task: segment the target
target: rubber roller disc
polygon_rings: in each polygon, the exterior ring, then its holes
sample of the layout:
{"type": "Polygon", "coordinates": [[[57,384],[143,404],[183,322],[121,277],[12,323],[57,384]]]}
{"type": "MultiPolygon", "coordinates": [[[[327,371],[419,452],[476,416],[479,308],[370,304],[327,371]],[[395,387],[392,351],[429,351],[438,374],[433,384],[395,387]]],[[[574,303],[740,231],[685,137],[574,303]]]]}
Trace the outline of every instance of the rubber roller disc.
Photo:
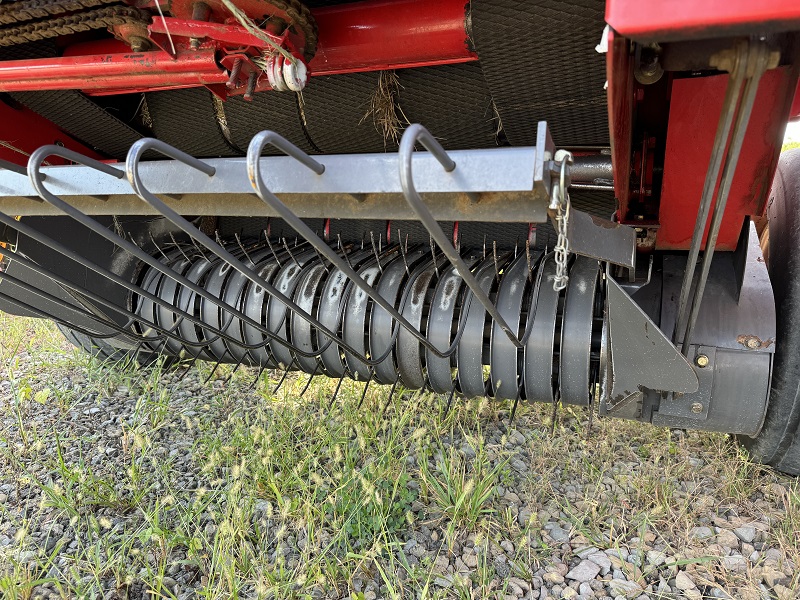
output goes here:
{"type": "Polygon", "coordinates": [[[562,321],[560,351],[560,389],[562,402],[569,404],[587,406],[590,401],[590,354],[596,286],[599,273],[599,264],[597,260],[578,255],[570,271],[562,321]]]}
{"type": "MultiPolygon", "coordinates": [[[[523,371],[521,361],[521,351],[509,338],[496,322],[492,325],[490,345],[491,380],[494,398],[515,399],[519,396],[521,378],[523,371]]],[[[497,293],[496,308],[513,332],[518,336],[523,302],[529,281],[528,258],[523,252],[505,272],[497,293]]]]}
{"type": "MultiPolygon", "coordinates": [[[[208,348],[208,340],[216,338],[216,334],[203,327],[197,325],[188,319],[183,319],[178,327],[181,336],[186,342],[185,349],[186,353],[193,357],[205,360],[214,360],[214,356],[208,348]]],[[[199,318],[200,312],[200,296],[185,286],[181,286],[178,296],[178,307],[184,312],[199,318]]],[[[207,273],[214,268],[216,262],[203,257],[191,266],[184,277],[191,282],[201,287],[207,273]]]]}
{"type": "MultiPolygon", "coordinates": [[[[232,314],[228,317],[221,320],[226,324],[222,330],[230,339],[225,339],[224,343],[228,353],[236,363],[255,364],[244,342],[243,329],[244,322],[238,317],[232,314]],[[239,340],[239,343],[235,343],[230,340],[239,340]]],[[[252,281],[245,275],[236,270],[230,277],[225,289],[223,301],[228,305],[243,313],[247,284],[252,281]]],[[[268,249],[262,249],[244,256],[244,265],[252,271],[258,263],[272,254],[268,249]]]]}
{"type": "MultiPolygon", "coordinates": [[[[408,282],[408,295],[404,300],[401,313],[413,328],[424,336],[425,332],[422,327],[424,311],[433,287],[432,282],[437,274],[437,267],[441,267],[441,260],[431,260],[425,264],[425,268],[412,276],[408,282]]],[[[409,330],[401,326],[397,339],[396,350],[397,365],[400,380],[407,389],[420,389],[424,387],[426,381],[423,362],[422,345],[412,334],[409,330]]]]}
{"type": "MultiPolygon", "coordinates": [[[[349,280],[346,274],[339,269],[334,269],[327,279],[321,298],[318,318],[321,324],[336,334],[340,331],[343,317],[350,291],[348,284],[349,280]]],[[[339,345],[322,333],[317,333],[321,350],[321,358],[325,374],[331,377],[339,378],[344,376],[346,371],[339,345]]],[[[349,264],[357,271],[362,262],[372,256],[372,252],[361,249],[351,253],[348,257],[349,264]]]]}
{"type": "Polygon", "coordinates": [[[533,317],[533,326],[524,349],[524,383],[526,399],[552,403],[554,399],[554,384],[553,369],[557,314],[560,292],[553,289],[553,282],[556,272],[555,256],[551,253],[546,257],[538,275],[531,301],[531,307],[528,314],[533,317]]]}
{"type": "MultiPolygon", "coordinates": [[[[260,329],[249,323],[244,323],[242,330],[244,340],[247,345],[254,364],[262,368],[273,368],[277,366],[270,349],[270,339],[260,329]]],[[[266,317],[271,296],[267,294],[265,288],[249,282],[244,293],[243,313],[256,323],[266,328],[266,317]]],[[[285,260],[290,260],[287,252],[281,249],[271,253],[262,264],[257,264],[254,270],[261,281],[271,284],[277,272],[285,260]]]]}
{"type": "MultiPolygon", "coordinates": [[[[207,278],[205,288],[208,293],[220,302],[223,306],[206,298],[201,298],[201,316],[204,322],[224,333],[234,317],[227,307],[233,306],[225,300],[227,295],[228,283],[238,272],[235,268],[223,260],[219,260],[207,278]]],[[[217,336],[209,345],[210,350],[217,360],[227,362],[226,358],[233,359],[223,336],[217,336]]],[[[240,249],[233,253],[237,260],[243,259],[243,253],[240,249]]]]}
{"type": "MultiPolygon", "coordinates": [[[[368,353],[366,335],[370,309],[373,302],[366,292],[355,286],[350,295],[344,317],[342,331],[344,341],[360,354],[366,356],[368,353]]],[[[373,375],[372,368],[348,351],[344,351],[347,368],[353,378],[363,381],[371,379],[373,375]]],[[[359,275],[367,285],[374,287],[381,274],[382,266],[378,258],[374,258],[365,264],[359,271],[359,275]]]]}
{"type": "MultiPolygon", "coordinates": [[[[287,368],[294,363],[294,355],[289,346],[290,340],[288,333],[289,308],[277,296],[270,299],[267,317],[267,327],[269,331],[274,333],[276,337],[270,342],[270,348],[275,358],[282,367],[287,368]],[[281,343],[280,340],[285,340],[286,344],[281,343]]],[[[290,298],[305,269],[313,268],[314,264],[311,260],[317,257],[316,251],[310,249],[296,254],[294,260],[288,260],[279,271],[275,279],[274,287],[283,295],[290,298]]]]}
{"type": "MultiPolygon", "coordinates": [[[[162,275],[157,295],[168,303],[168,306],[159,305],[155,306],[156,321],[162,329],[173,331],[180,317],[169,306],[176,306],[178,292],[181,286],[175,279],[162,275]]],[[[164,342],[163,349],[166,353],[179,356],[184,346],[179,340],[166,336],[164,342]]],[[[192,263],[189,259],[181,254],[170,266],[173,271],[183,276],[190,267],[192,263]]]]}
{"type": "MultiPolygon", "coordinates": [[[[307,270],[301,281],[296,288],[294,301],[303,311],[317,318],[317,308],[316,303],[328,272],[324,263],[320,263],[307,270]]],[[[292,339],[295,345],[300,351],[310,354],[316,353],[318,349],[314,343],[316,331],[309,321],[292,314],[291,323],[292,339]]],[[[304,356],[296,351],[295,358],[299,368],[308,373],[312,373],[318,370],[320,360],[315,356],[304,356]]]]}
{"type": "MultiPolygon", "coordinates": [[[[400,325],[396,321],[388,312],[379,306],[374,305],[369,327],[369,340],[370,356],[375,360],[384,359],[374,366],[374,378],[381,384],[394,384],[398,378],[396,362],[394,355],[394,345],[400,325]]],[[[412,270],[425,253],[421,247],[406,252],[405,257],[401,255],[387,265],[378,283],[377,292],[391,305],[397,309],[404,285],[412,270]]]]}
{"type": "MultiPolygon", "coordinates": [[[[438,281],[431,305],[427,333],[427,338],[435,348],[441,351],[447,350],[453,342],[453,327],[456,317],[456,310],[463,307],[464,294],[469,293],[465,284],[455,267],[450,266],[438,281]]],[[[431,349],[426,349],[426,364],[429,385],[434,392],[441,393],[449,393],[453,387],[453,369],[455,360],[454,353],[448,356],[441,357],[436,355],[431,349]]],[[[471,270],[476,263],[477,259],[473,258],[465,261],[471,270]]],[[[466,313],[462,312],[459,318],[459,325],[463,322],[466,313]]]]}
{"type": "MultiPolygon", "coordinates": [[[[468,398],[482,396],[486,394],[486,383],[483,370],[483,358],[484,332],[486,321],[486,311],[471,291],[466,294],[465,306],[468,302],[466,321],[461,339],[458,345],[457,356],[458,382],[461,393],[468,398]]],[[[488,294],[496,277],[496,265],[493,257],[489,256],[482,261],[475,274],[480,288],[488,294]]]]}

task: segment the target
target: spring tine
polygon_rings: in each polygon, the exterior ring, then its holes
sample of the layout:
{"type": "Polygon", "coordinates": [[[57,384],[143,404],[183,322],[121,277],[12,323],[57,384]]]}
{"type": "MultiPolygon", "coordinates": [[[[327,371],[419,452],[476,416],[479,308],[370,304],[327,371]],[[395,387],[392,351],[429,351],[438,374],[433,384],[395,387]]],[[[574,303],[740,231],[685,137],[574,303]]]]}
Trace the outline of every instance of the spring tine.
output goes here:
{"type": "Polygon", "coordinates": [[[400,157],[400,176],[404,197],[447,258],[470,289],[476,298],[518,349],[524,346],[508,325],[458,253],[453,247],[416,190],[413,182],[412,159],[415,142],[420,141],[425,148],[430,151],[447,172],[451,172],[456,168],[456,164],[447,154],[440,144],[425,128],[417,123],[408,127],[402,137],[399,153],[400,157]]]}
{"type": "Polygon", "coordinates": [[[319,366],[319,361],[310,376],[302,391],[300,392],[299,396],[301,399],[309,388],[311,384],[318,372],[319,366]]]}
{"type": "Polygon", "coordinates": [[[552,405],[551,426],[550,431],[551,437],[555,435],[556,421],[558,413],[557,410],[560,397],[557,391],[554,395],[552,405]]]}
{"type": "Polygon", "coordinates": [[[294,359],[293,357],[289,364],[286,368],[280,380],[275,388],[272,393],[273,397],[277,393],[287,377],[294,363],[294,359]]]}
{"type": "Polygon", "coordinates": [[[500,277],[500,273],[498,264],[497,249],[496,240],[493,240],[493,255],[495,270],[495,274],[498,281],[500,277]]]}
{"type": "Polygon", "coordinates": [[[373,379],[374,373],[373,369],[370,369],[369,377],[366,381],[362,395],[360,400],[357,406],[360,409],[365,399],[370,383],[373,379]]]}
{"type": "Polygon", "coordinates": [[[251,383],[249,387],[250,390],[254,389],[261,377],[266,367],[266,365],[261,365],[256,376],[251,383]]]}
{"type": "Polygon", "coordinates": [[[438,268],[438,263],[437,258],[435,252],[435,246],[434,241],[432,236],[429,236],[429,241],[434,269],[438,280],[440,274],[438,268]]]}
{"type": "Polygon", "coordinates": [[[344,379],[344,375],[340,377],[330,401],[329,406],[329,410],[332,408],[344,379]]]}
{"type": "Polygon", "coordinates": [[[484,233],[483,244],[483,257],[485,260],[486,256],[486,236],[484,233]]]}
{"type": "Polygon", "coordinates": [[[314,248],[315,253],[319,259],[322,266],[327,274],[330,274],[330,270],[324,259],[316,248],[314,248]]]}
{"type": "Polygon", "coordinates": [[[237,243],[243,254],[247,259],[251,267],[255,266],[254,262],[251,258],[247,251],[244,247],[241,241],[240,237],[238,233],[233,233],[237,243]]]}
{"type": "Polygon", "coordinates": [[[456,384],[454,383],[452,388],[449,394],[447,402],[445,407],[444,414],[445,418],[448,415],[454,396],[456,389],[456,384]]]}
{"type": "Polygon", "coordinates": [[[267,234],[267,230],[264,230],[265,238],[267,244],[275,260],[279,267],[283,266],[282,265],[271,243],[267,234]]]}
{"type": "Polygon", "coordinates": [[[377,249],[375,244],[374,235],[372,231],[370,231],[370,238],[372,249],[376,259],[378,268],[380,273],[383,274],[383,268],[380,259],[380,255],[377,249]]]}
{"type": "Polygon", "coordinates": [[[532,266],[531,261],[530,244],[530,240],[526,240],[525,244],[525,248],[527,265],[527,278],[529,282],[532,282],[532,266]]]}
{"type": "MultiPolygon", "coordinates": [[[[277,299],[296,315],[305,320],[363,362],[370,364],[374,362],[357,351],[301,308],[290,298],[262,279],[233,255],[218,244],[146,189],[139,174],[139,165],[143,152],[153,149],[195,168],[211,176],[215,172],[214,168],[158,140],[147,138],[138,141],[132,146],[126,160],[126,173],[135,193],[188,235],[196,238],[217,256],[271,296],[277,299]]],[[[265,189],[258,167],[258,157],[270,134],[291,147],[289,154],[293,157],[297,152],[313,163],[318,164],[300,150],[272,132],[262,132],[252,140],[248,153],[248,173],[259,197],[269,205],[275,207],[287,223],[296,231],[302,231],[305,238],[325,256],[350,277],[355,275],[352,269],[347,270],[347,264],[326,244],[312,233],[308,225],[291,212],[279,199],[265,189]]],[[[198,286],[179,275],[164,273],[239,319],[256,328],[272,340],[303,356],[315,355],[301,350],[233,307],[229,306],[198,286]]],[[[356,284],[384,308],[389,305],[356,275],[356,284]]],[[[138,257],[154,268],[163,272],[163,266],[145,253],[138,257]]],[[[414,334],[423,343],[427,342],[420,332],[414,334]]],[[[400,314],[394,311],[406,326],[411,327],[400,314]]],[[[48,199],[64,204],[59,198],[53,197],[48,199]]],[[[107,233],[100,228],[99,235],[107,233]]]]}
{"type": "MultiPolygon", "coordinates": [[[[324,166],[279,135],[271,131],[262,131],[253,138],[248,148],[247,163],[250,181],[259,198],[279,214],[293,229],[301,234],[311,245],[315,247],[339,269],[345,273],[351,281],[378,305],[386,311],[416,338],[420,343],[438,356],[443,356],[442,352],[430,343],[424,335],[410,324],[407,319],[392,306],[357,274],[348,263],[341,258],[324,241],[314,234],[307,224],[294,213],[266,187],[260,172],[260,157],[266,144],[270,144],[302,163],[319,176],[324,172],[324,166]]],[[[375,364],[370,359],[362,360],[359,352],[351,352],[366,364],[375,364]]],[[[134,146],[141,144],[140,140],[134,146]]],[[[316,322],[314,326],[322,325],[316,322]]],[[[292,307],[294,311],[298,307],[292,307]]],[[[328,332],[323,331],[327,336],[328,332]]]]}
{"type": "Polygon", "coordinates": [[[404,246],[400,233],[399,226],[398,228],[398,234],[400,250],[405,269],[407,277],[410,273],[410,272],[407,260],[407,238],[404,246]]]}
{"type": "MultiPolygon", "coordinates": [[[[169,232],[169,235],[172,240],[174,245],[187,261],[191,262],[189,258],[185,253],[182,248],[180,244],[178,244],[174,237],[173,232],[169,232]]],[[[151,238],[152,240],[152,235],[151,238]]]]}
{"type": "Polygon", "coordinates": [[[288,245],[285,238],[283,238],[283,244],[284,248],[289,255],[292,260],[299,269],[302,266],[297,260],[288,245]]]}
{"type": "Polygon", "coordinates": [[[381,412],[381,418],[385,415],[390,405],[395,391],[398,384],[399,378],[393,382],[390,390],[388,398],[381,412]]]}
{"type": "Polygon", "coordinates": [[[165,262],[169,260],[166,254],[159,245],[156,241],[152,235],[152,233],[148,232],[151,241],[157,250],[161,255],[164,258],[165,262]]]}

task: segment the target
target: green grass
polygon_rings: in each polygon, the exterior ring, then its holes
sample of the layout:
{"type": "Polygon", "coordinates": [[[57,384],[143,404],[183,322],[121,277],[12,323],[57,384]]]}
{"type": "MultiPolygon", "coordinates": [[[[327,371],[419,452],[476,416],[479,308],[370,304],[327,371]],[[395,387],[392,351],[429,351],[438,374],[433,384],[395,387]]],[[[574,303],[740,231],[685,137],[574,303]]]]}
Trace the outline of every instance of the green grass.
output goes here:
{"type": "MultiPolygon", "coordinates": [[[[337,382],[318,377],[301,398],[308,376],[291,374],[276,395],[272,392],[278,377],[266,374],[252,387],[255,371],[199,364],[192,371],[105,365],[69,348],[51,324],[0,315],[0,358],[6,382],[0,397],[0,483],[10,485],[0,509],[0,595],[11,598],[31,598],[45,591],[64,597],[179,597],[174,581],[178,573],[188,574],[199,598],[501,598],[564,550],[543,532],[547,521],[555,521],[589,546],[645,551],[657,543],[671,558],[662,575],[680,566],[741,598],[759,589],[752,570],[737,575],[721,570],[718,557],[692,545],[687,533],[723,506],[734,507],[741,519],[770,519],[766,542],[799,565],[800,493],[797,482],[755,465],[724,435],[691,433],[677,436],[667,430],[631,422],[595,419],[590,432],[585,411],[561,409],[554,424],[550,406],[522,405],[513,424],[509,422],[510,405],[482,400],[458,401],[445,413],[445,398],[398,389],[390,403],[387,389],[372,385],[362,403],[363,383],[344,381],[333,405],[330,400],[337,382]],[[475,565],[460,573],[442,573],[442,564],[474,555],[475,565]],[[492,560],[492,550],[503,547],[503,562],[492,560]],[[424,554],[408,542],[411,538],[425,544],[424,554]],[[526,464],[523,473],[510,467],[516,459],[526,464]]],[[[655,578],[659,574],[630,572],[628,577],[655,578]]],[[[795,575],[788,589],[800,589],[795,575]]]]}

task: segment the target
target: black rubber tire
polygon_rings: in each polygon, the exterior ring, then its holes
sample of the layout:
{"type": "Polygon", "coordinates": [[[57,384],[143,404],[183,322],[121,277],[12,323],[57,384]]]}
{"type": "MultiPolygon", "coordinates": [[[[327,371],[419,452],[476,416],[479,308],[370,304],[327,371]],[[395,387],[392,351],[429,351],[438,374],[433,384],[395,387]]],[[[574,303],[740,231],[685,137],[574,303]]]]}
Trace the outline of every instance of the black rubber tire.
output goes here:
{"type": "Polygon", "coordinates": [[[776,351],[769,402],[763,427],[756,437],[739,436],[739,440],[749,451],[753,459],[792,475],[800,475],[800,148],[781,154],[768,202],[767,213],[769,233],[768,268],[774,292],[777,317],[776,351]]]}
{"type": "MultiPolygon", "coordinates": [[[[76,347],[88,353],[102,361],[107,361],[111,363],[115,363],[131,359],[131,353],[113,346],[103,339],[89,337],[87,335],[57,323],[57,326],[67,340],[76,347]]],[[[149,352],[140,352],[136,354],[135,359],[138,364],[143,367],[151,365],[159,358],[159,355],[149,352]]],[[[170,357],[165,357],[164,366],[168,367],[178,363],[177,359],[170,357]]]]}

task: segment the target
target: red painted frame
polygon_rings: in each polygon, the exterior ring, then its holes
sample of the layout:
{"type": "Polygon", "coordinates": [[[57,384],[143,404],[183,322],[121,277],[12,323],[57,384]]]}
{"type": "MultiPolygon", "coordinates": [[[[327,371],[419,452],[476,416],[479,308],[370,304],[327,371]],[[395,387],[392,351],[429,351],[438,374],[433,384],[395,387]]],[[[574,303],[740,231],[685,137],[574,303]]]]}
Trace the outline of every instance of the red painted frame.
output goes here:
{"type": "Polygon", "coordinates": [[[703,0],[699,2],[690,0],[606,0],[606,21],[618,33],[632,40],[662,42],[781,31],[800,30],[800,3],[796,0],[703,0]]]}
{"type": "MultiPolygon", "coordinates": [[[[3,61],[0,65],[0,91],[21,91],[79,89],[91,94],[104,94],[217,85],[227,82],[228,75],[218,62],[223,39],[226,44],[261,47],[265,45],[237,25],[199,23],[194,25],[184,20],[166,19],[176,27],[172,33],[178,49],[175,59],[162,50],[134,53],[123,43],[111,39],[78,44],[66,48],[61,58],[3,61]],[[207,42],[197,50],[188,48],[188,37],[178,37],[177,33],[195,36],[198,32],[219,37],[218,42],[207,42]]],[[[319,27],[319,44],[315,58],[308,64],[311,75],[325,75],[459,63],[478,60],[477,55],[469,45],[465,28],[465,6],[463,0],[372,0],[350,5],[331,6],[312,11],[319,27]]],[[[269,90],[265,76],[260,78],[256,91],[269,90]]],[[[152,28],[158,33],[167,28],[159,17],[152,28]]],[[[244,88],[230,93],[244,93],[244,88]]]]}
{"type": "MultiPolygon", "coordinates": [[[[2,123],[2,144],[0,144],[0,158],[23,166],[27,165],[28,155],[42,145],[51,144],[59,144],[93,158],[100,159],[104,157],[88,147],[75,140],[61,130],[52,123],[25,107],[8,104],[0,99],[0,123],[2,123]]],[[[64,164],[64,160],[57,157],[51,157],[48,161],[52,164],[64,164]]]]}

